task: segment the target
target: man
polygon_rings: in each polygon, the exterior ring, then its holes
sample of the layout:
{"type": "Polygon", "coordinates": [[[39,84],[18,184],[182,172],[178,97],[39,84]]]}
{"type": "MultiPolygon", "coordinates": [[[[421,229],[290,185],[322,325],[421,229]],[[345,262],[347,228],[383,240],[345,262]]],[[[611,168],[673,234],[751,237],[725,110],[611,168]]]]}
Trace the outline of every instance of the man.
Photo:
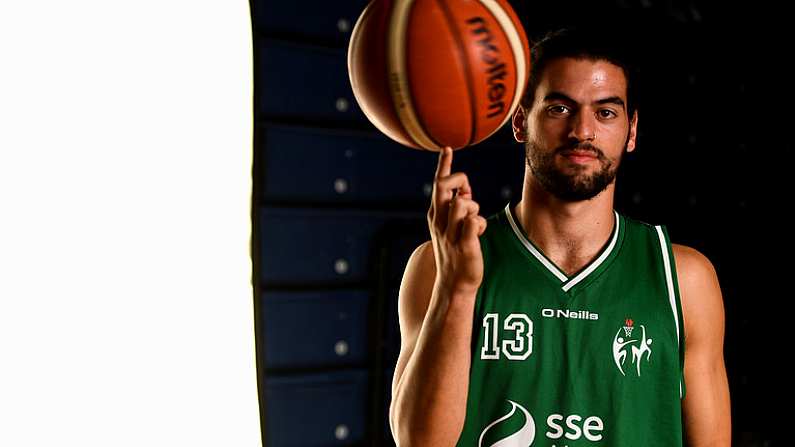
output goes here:
{"type": "Polygon", "coordinates": [[[632,71],[611,45],[598,44],[599,34],[552,33],[532,48],[532,73],[524,99],[513,118],[514,136],[526,146],[526,169],[521,201],[484,220],[464,172],[451,174],[452,150],[446,147],[440,154],[428,218],[431,240],[418,247],[408,261],[400,289],[399,310],[402,344],[393,380],[390,424],[399,446],[680,446],[729,446],[731,437],[728,383],[723,358],[724,313],[719,282],[711,262],[695,249],[671,243],[665,226],[655,226],[618,214],[613,208],[615,178],[623,153],[635,150],[638,118],[632,71]]]}

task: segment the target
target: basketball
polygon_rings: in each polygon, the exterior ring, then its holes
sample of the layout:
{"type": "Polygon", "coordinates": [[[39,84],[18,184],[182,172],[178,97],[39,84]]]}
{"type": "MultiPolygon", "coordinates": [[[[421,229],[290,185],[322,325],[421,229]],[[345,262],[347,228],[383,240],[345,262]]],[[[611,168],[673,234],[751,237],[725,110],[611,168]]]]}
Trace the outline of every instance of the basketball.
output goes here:
{"type": "Polygon", "coordinates": [[[458,149],[478,143],[492,135],[509,120],[519,103],[530,72],[529,46],[523,27],[516,14],[506,0],[372,0],[355,23],[348,46],[348,73],[356,101],[372,124],[391,139],[411,148],[438,151],[447,146],[458,149]]]}

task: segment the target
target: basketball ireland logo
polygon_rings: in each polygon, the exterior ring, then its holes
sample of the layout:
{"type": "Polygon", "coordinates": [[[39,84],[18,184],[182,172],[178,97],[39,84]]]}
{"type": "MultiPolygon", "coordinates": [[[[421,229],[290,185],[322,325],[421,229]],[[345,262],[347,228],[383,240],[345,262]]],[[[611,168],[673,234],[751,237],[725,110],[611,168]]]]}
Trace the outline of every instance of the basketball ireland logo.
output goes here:
{"type": "MultiPolygon", "coordinates": [[[[618,329],[613,341],[612,350],[614,361],[622,375],[626,376],[624,368],[628,356],[631,352],[630,366],[634,365],[639,377],[641,374],[641,364],[645,357],[646,362],[650,361],[652,339],[647,337],[646,329],[644,325],[640,325],[641,331],[640,338],[633,338],[634,321],[630,318],[627,318],[623,327],[618,329]]],[[[635,335],[638,335],[636,330],[635,335]]]]}

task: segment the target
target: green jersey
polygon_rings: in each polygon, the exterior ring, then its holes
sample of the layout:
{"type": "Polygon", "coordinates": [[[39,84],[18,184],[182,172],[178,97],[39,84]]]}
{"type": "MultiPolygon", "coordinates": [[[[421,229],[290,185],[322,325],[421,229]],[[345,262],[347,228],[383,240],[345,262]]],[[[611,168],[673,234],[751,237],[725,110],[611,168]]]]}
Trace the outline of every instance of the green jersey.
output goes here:
{"type": "Polygon", "coordinates": [[[565,274],[530,241],[514,214],[514,207],[509,203],[504,210],[489,217],[487,229],[480,237],[484,261],[484,277],[476,297],[473,322],[472,353],[465,424],[457,447],[576,447],[585,446],[669,447],[682,446],[681,401],[685,393],[683,377],[684,341],[682,313],[673,256],[667,230],[662,224],[654,226],[614,212],[611,236],[596,258],[575,274],[565,274]]]}

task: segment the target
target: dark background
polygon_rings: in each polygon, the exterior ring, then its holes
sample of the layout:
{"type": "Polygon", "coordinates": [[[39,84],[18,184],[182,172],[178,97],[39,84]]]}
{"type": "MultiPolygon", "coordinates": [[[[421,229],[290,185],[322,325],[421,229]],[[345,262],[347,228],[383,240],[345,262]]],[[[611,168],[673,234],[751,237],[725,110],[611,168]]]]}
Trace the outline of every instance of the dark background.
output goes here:
{"type": "MultiPolygon", "coordinates": [[[[392,374],[400,343],[396,309],[397,290],[407,258],[418,244],[429,238],[425,217],[437,155],[405,148],[381,135],[361,113],[351,92],[346,65],[347,39],[366,1],[297,0],[290,2],[254,0],[255,101],[254,223],[255,301],[259,387],[265,445],[392,445],[386,416],[392,374]]],[[[697,248],[713,262],[720,280],[726,313],[725,357],[732,399],[733,446],[783,446],[780,435],[786,425],[784,401],[789,355],[784,334],[791,294],[785,292],[788,264],[788,185],[793,132],[791,82],[788,75],[789,40],[786,15],[761,3],[731,5],[701,1],[618,1],[608,2],[511,2],[532,41],[552,29],[581,22],[623,30],[639,58],[642,76],[638,149],[625,157],[617,179],[616,210],[649,223],[667,225],[673,242],[697,248]]],[[[521,195],[524,148],[511,137],[510,123],[481,144],[456,152],[452,171],[467,172],[483,216],[490,216],[521,195]]]]}

